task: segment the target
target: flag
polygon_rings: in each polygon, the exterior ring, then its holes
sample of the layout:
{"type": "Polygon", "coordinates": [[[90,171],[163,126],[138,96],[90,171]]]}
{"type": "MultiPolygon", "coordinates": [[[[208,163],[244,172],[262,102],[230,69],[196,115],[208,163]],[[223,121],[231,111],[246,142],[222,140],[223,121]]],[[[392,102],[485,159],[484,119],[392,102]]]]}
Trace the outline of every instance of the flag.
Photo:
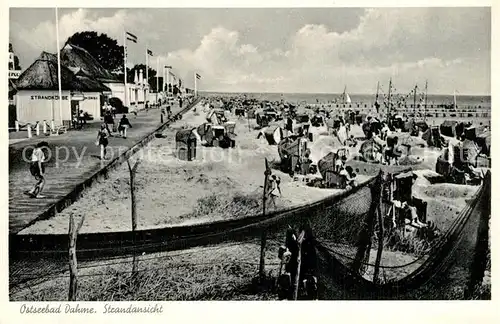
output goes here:
{"type": "Polygon", "coordinates": [[[134,35],[128,32],[126,32],[126,39],[131,41],[135,43],[137,43],[137,37],[134,35]]]}
{"type": "Polygon", "coordinates": [[[151,50],[147,49],[147,53],[148,55],[153,56],[153,52],[151,50]]]}
{"type": "Polygon", "coordinates": [[[196,75],[196,79],[201,79],[201,77],[197,72],[196,75]]]}

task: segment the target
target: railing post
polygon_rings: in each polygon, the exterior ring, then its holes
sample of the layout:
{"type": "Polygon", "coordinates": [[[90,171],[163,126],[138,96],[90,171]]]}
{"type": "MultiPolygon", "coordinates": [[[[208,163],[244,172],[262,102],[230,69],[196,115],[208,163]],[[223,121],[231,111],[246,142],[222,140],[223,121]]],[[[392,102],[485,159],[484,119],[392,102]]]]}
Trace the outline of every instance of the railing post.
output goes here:
{"type": "MultiPolygon", "coordinates": [[[[263,228],[261,236],[261,249],[260,253],[259,274],[259,275],[262,280],[265,276],[265,252],[267,237],[267,229],[263,228]]],[[[271,171],[268,164],[267,158],[266,157],[265,162],[266,169],[264,173],[265,176],[263,192],[263,216],[267,215],[266,214],[266,209],[268,185],[268,180],[271,173],[271,171]]]]}
{"type": "Polygon", "coordinates": [[[43,122],[43,133],[46,134],[47,132],[47,123],[45,119],[43,122]]]}
{"type": "Polygon", "coordinates": [[[77,283],[78,279],[77,268],[76,246],[77,236],[79,231],[83,224],[84,218],[83,214],[81,217],[80,222],[75,228],[74,217],[73,213],[70,213],[69,224],[69,258],[70,280],[68,299],[70,301],[76,301],[77,291],[77,283]]]}
{"type": "Polygon", "coordinates": [[[37,122],[36,127],[36,135],[39,136],[40,134],[40,124],[41,123],[37,122]]]}
{"type": "Polygon", "coordinates": [[[20,122],[16,120],[15,123],[15,128],[16,132],[19,132],[20,129],[18,128],[20,128],[19,123],[20,122]]]}
{"type": "Polygon", "coordinates": [[[133,247],[133,252],[132,275],[134,279],[137,274],[137,269],[136,248],[135,243],[136,239],[135,237],[135,233],[137,226],[137,214],[136,210],[135,189],[134,184],[135,176],[136,172],[141,160],[139,160],[135,163],[133,167],[130,164],[130,160],[127,160],[128,170],[129,168],[130,180],[131,206],[132,225],[133,247]]]}
{"type": "Polygon", "coordinates": [[[31,125],[29,122],[27,125],[28,138],[32,138],[32,132],[31,125]]]}
{"type": "MultiPolygon", "coordinates": [[[[375,265],[373,281],[375,284],[379,283],[379,275],[381,259],[384,245],[384,221],[382,211],[382,194],[380,194],[378,198],[379,198],[377,212],[379,228],[378,233],[378,247],[375,265]]],[[[382,189],[383,183],[381,180],[380,187],[380,193],[384,192],[382,189]]]]}
{"type": "Polygon", "coordinates": [[[294,287],[293,300],[297,300],[298,296],[298,293],[300,285],[300,274],[301,264],[302,258],[301,260],[302,250],[302,243],[304,240],[305,236],[305,232],[306,231],[302,230],[297,240],[298,247],[297,264],[297,268],[294,287]]]}
{"type": "Polygon", "coordinates": [[[371,194],[372,200],[368,214],[366,224],[361,231],[360,236],[358,243],[358,247],[356,255],[354,260],[352,264],[352,270],[356,272],[360,272],[363,263],[369,254],[369,249],[371,246],[371,237],[374,229],[375,221],[375,215],[379,202],[380,193],[382,178],[382,171],[380,171],[374,183],[370,187],[371,194]]]}

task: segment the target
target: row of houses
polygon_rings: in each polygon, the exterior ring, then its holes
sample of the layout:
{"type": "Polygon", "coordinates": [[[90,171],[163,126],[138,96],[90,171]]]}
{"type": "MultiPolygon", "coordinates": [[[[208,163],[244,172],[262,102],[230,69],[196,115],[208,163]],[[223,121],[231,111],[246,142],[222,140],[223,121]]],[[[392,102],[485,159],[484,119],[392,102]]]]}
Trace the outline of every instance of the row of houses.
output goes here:
{"type": "Polygon", "coordinates": [[[150,92],[150,87],[141,70],[135,77],[133,83],[126,83],[128,100],[125,100],[125,84],[114,75],[108,71],[86,50],[77,46],[67,43],[61,50],[60,54],[61,66],[61,89],[62,107],[59,103],[59,92],[57,55],[44,52],[18,78],[15,83],[9,84],[9,93],[14,93],[12,102],[15,106],[16,118],[21,124],[34,123],[45,120],[54,120],[56,125],[70,125],[73,116],[81,109],[91,115],[96,119],[100,119],[103,105],[113,98],[118,98],[133,111],[140,109],[148,102],[153,102],[157,100],[157,95],[150,92]]]}

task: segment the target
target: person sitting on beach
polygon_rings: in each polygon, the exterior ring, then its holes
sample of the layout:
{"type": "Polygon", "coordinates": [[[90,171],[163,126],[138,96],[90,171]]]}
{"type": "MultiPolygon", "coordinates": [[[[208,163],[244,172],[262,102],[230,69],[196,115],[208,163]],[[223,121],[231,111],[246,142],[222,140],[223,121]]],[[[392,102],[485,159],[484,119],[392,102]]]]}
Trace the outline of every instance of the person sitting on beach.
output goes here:
{"type": "Polygon", "coordinates": [[[123,138],[127,138],[127,130],[129,127],[132,128],[132,126],[129,121],[125,114],[124,114],[121,119],[119,123],[118,130],[120,134],[123,138]]]}
{"type": "Polygon", "coordinates": [[[394,161],[394,164],[398,165],[398,158],[400,157],[401,153],[402,152],[398,151],[396,146],[398,142],[398,137],[390,137],[386,138],[386,146],[384,150],[384,156],[385,160],[388,165],[391,165],[391,162],[394,161]]]}
{"type": "Polygon", "coordinates": [[[375,160],[380,163],[382,164],[386,164],[386,162],[384,158],[384,154],[380,153],[383,152],[386,145],[386,142],[381,139],[378,132],[374,132],[372,135],[372,138],[374,142],[378,147],[378,149],[376,153],[374,154],[376,155],[375,160]]]}
{"type": "Polygon", "coordinates": [[[355,140],[354,135],[351,134],[349,138],[346,142],[349,147],[356,147],[357,143],[356,138],[355,140]]]}
{"type": "Polygon", "coordinates": [[[334,172],[337,174],[340,174],[341,170],[345,168],[345,165],[347,161],[347,157],[345,155],[341,157],[336,156],[338,157],[335,160],[335,168],[334,172]]]}
{"type": "Polygon", "coordinates": [[[346,167],[342,169],[339,173],[339,177],[340,175],[343,179],[346,186],[345,190],[346,189],[348,190],[355,186],[355,181],[356,175],[354,172],[353,168],[350,166],[346,166],[346,167]]]}
{"type": "MultiPolygon", "coordinates": [[[[401,202],[401,201],[396,200],[392,200],[392,203],[394,208],[398,208],[404,212],[405,214],[405,218],[410,220],[410,224],[416,228],[420,228],[427,227],[427,224],[423,223],[419,220],[416,207],[412,206],[409,205],[406,201],[402,203],[401,202]]],[[[393,222],[395,222],[394,219],[393,222]]]]}
{"type": "Polygon", "coordinates": [[[387,124],[385,123],[384,122],[381,130],[380,132],[382,141],[383,140],[386,140],[388,136],[390,136],[392,133],[389,128],[387,124]]]}

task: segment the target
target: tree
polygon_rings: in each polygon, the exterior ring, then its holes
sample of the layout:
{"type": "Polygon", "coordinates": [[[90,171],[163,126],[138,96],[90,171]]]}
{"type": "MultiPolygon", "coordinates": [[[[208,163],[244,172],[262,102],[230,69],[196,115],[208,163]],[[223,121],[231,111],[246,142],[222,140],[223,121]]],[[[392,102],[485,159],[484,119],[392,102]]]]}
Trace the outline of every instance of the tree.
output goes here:
{"type": "MultiPolygon", "coordinates": [[[[145,64],[136,64],[132,69],[128,69],[127,71],[128,75],[127,76],[128,82],[133,82],[134,80],[135,72],[136,70],[139,76],[139,72],[142,68],[143,73],[143,77],[146,78],[146,68],[145,64]]],[[[156,88],[156,77],[157,73],[156,70],[152,69],[151,66],[148,66],[148,81],[151,87],[151,89],[155,90],[156,88]]]]}
{"type": "Polygon", "coordinates": [[[93,31],[85,31],[83,32],[77,32],[67,39],[67,43],[73,44],[86,50],[95,58],[97,59],[104,68],[111,72],[123,72],[124,55],[123,51],[124,47],[118,44],[117,40],[111,38],[106,34],[103,33],[99,34],[93,31]]]}
{"type": "MultiPolygon", "coordinates": [[[[17,55],[14,55],[14,64],[12,67],[10,63],[9,65],[9,69],[17,70],[21,70],[22,69],[19,63],[19,59],[17,55]]],[[[9,43],[9,53],[14,53],[12,43],[9,43]]]]}

